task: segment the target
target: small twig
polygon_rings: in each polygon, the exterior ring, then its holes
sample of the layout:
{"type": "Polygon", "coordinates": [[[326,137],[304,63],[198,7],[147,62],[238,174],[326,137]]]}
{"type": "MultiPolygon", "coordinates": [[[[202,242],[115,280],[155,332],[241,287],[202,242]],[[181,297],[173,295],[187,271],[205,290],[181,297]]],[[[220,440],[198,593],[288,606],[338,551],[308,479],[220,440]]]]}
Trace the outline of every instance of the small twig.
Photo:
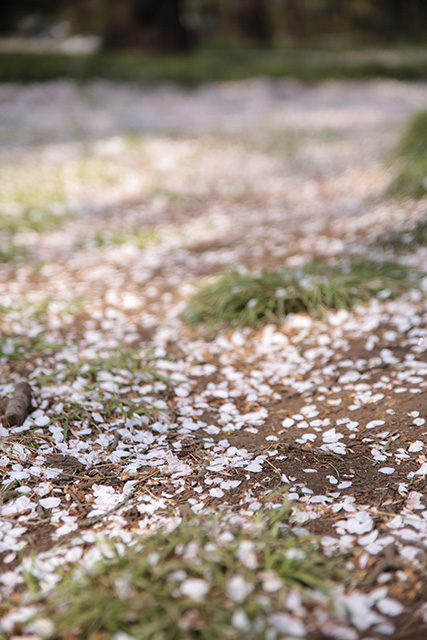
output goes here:
{"type": "Polygon", "coordinates": [[[409,616],[403,625],[399,628],[398,632],[393,634],[393,640],[410,640],[415,637],[418,638],[423,638],[423,639],[427,637],[427,624],[422,624],[416,623],[415,633],[418,635],[414,636],[410,633],[410,627],[414,624],[414,620],[413,616],[409,616]]]}
{"type": "Polygon", "coordinates": [[[80,440],[80,438],[74,429],[70,426],[69,425],[68,429],[77,440],[80,440]]]}
{"type": "MultiPolygon", "coordinates": [[[[156,467],[152,471],[143,478],[141,478],[138,484],[139,486],[132,489],[128,496],[121,502],[105,513],[90,519],[88,522],[81,523],[78,528],[87,528],[100,521],[107,517],[123,506],[132,499],[140,488],[140,484],[144,482],[149,479],[159,471],[156,467]]],[[[83,488],[81,484],[79,488],[83,488]]]]}
{"type": "Polygon", "coordinates": [[[100,479],[98,478],[93,478],[89,480],[87,480],[79,485],[78,484],[79,489],[83,490],[90,489],[92,485],[98,481],[100,479]]]}
{"type": "Polygon", "coordinates": [[[26,526],[27,525],[34,526],[42,524],[47,522],[51,523],[51,515],[47,515],[49,516],[41,517],[34,519],[25,521],[26,526]]]}
{"type": "Polygon", "coordinates": [[[341,477],[340,473],[336,467],[328,460],[324,460],[324,462],[330,466],[334,470],[337,475],[337,479],[340,480],[341,480],[341,477]]]}
{"type": "Polygon", "coordinates": [[[314,460],[320,464],[323,462],[331,467],[335,472],[339,481],[341,478],[340,473],[336,467],[328,460],[326,458],[322,460],[319,460],[316,456],[312,456],[314,457],[314,460]]]}
{"type": "Polygon", "coordinates": [[[271,460],[265,459],[265,462],[271,466],[275,471],[277,473],[280,475],[283,473],[270,461],[271,460]]]}
{"type": "Polygon", "coordinates": [[[414,540],[408,540],[402,537],[394,535],[396,536],[393,537],[402,544],[407,546],[411,546],[419,549],[427,553],[427,545],[420,541],[414,540]]]}
{"type": "Polygon", "coordinates": [[[383,491],[383,495],[382,495],[378,504],[377,506],[379,510],[380,509],[386,497],[389,490],[389,485],[385,486],[387,487],[380,487],[374,490],[377,491],[383,491]]]}
{"type": "Polygon", "coordinates": [[[77,505],[81,506],[85,506],[82,502],[78,497],[76,493],[71,489],[69,487],[68,492],[71,497],[76,503],[77,505]]]}
{"type": "MultiPolygon", "coordinates": [[[[375,516],[383,516],[387,517],[394,518],[398,515],[396,512],[391,512],[380,510],[375,507],[364,507],[363,510],[371,513],[375,516]]],[[[418,521],[419,517],[415,515],[405,514],[400,514],[404,521],[408,521],[413,520],[418,521]]]]}
{"type": "Polygon", "coordinates": [[[111,451],[115,451],[117,448],[121,438],[120,434],[117,431],[112,442],[110,449],[111,451]]]}

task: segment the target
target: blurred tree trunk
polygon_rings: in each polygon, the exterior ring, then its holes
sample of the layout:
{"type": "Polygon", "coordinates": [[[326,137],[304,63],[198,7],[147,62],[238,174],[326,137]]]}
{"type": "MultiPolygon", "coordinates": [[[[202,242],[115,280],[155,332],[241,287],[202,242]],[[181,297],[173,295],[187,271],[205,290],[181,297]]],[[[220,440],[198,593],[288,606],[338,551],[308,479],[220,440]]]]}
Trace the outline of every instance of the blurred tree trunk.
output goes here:
{"type": "Polygon", "coordinates": [[[304,4],[303,0],[285,0],[285,6],[287,29],[290,37],[296,40],[301,39],[305,34],[305,25],[304,4]]]}
{"type": "Polygon", "coordinates": [[[188,49],[190,45],[190,38],[187,29],[182,25],[181,20],[183,0],[106,0],[106,22],[103,41],[103,48],[108,50],[119,49],[145,49],[165,52],[170,51],[180,51],[188,49]]]}
{"type": "Polygon", "coordinates": [[[385,5],[383,2],[384,8],[383,10],[386,17],[386,24],[388,28],[388,32],[387,36],[395,36],[400,33],[409,32],[409,12],[407,11],[409,2],[406,0],[389,0],[385,5]]]}
{"type": "Polygon", "coordinates": [[[133,21],[133,4],[132,0],[107,0],[105,9],[106,11],[106,21],[103,42],[103,48],[108,49],[118,49],[127,46],[132,46],[136,35],[136,30],[133,21]]]}
{"type": "Polygon", "coordinates": [[[425,0],[379,0],[377,4],[379,11],[379,15],[375,24],[376,28],[376,34],[380,39],[389,40],[401,36],[405,37],[425,34],[427,23],[427,5],[425,0]]]}
{"type": "Polygon", "coordinates": [[[271,43],[272,32],[268,17],[266,0],[238,0],[234,12],[234,23],[238,32],[251,43],[265,45],[271,43]]]}
{"type": "Polygon", "coordinates": [[[393,29],[396,34],[411,35],[420,34],[424,34],[427,26],[427,5],[425,0],[391,0],[391,8],[393,15],[393,29]]]}
{"type": "Polygon", "coordinates": [[[3,3],[0,7],[0,34],[11,32],[15,26],[15,18],[12,6],[7,4],[8,3],[3,3]]]}

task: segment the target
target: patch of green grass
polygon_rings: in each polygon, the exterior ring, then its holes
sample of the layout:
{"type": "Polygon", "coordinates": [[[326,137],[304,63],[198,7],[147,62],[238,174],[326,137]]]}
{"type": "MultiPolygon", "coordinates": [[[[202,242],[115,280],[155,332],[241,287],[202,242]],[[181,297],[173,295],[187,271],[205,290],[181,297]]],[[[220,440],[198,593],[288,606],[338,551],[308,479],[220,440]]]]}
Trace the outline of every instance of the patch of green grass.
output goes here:
{"type": "Polygon", "coordinates": [[[382,246],[391,248],[397,251],[406,251],[421,246],[427,246],[427,212],[423,217],[416,221],[415,225],[405,228],[399,231],[391,231],[386,236],[379,239],[378,243],[382,246]]]}
{"type": "Polygon", "coordinates": [[[73,637],[88,640],[100,637],[110,640],[119,630],[141,640],[184,640],[250,637],[256,639],[264,638],[269,616],[273,613],[282,610],[290,587],[319,589],[327,593],[329,584],[345,579],[344,556],[326,558],[315,540],[296,536],[288,526],[289,510],[285,506],[260,515],[250,527],[231,525],[223,518],[192,518],[183,521],[173,531],[156,533],[144,538],[134,547],[101,562],[90,572],[71,570],[45,600],[40,615],[53,621],[55,638],[72,631],[73,637]],[[185,593],[186,580],[200,580],[207,590],[199,600],[185,593]],[[266,570],[282,582],[282,587],[272,593],[263,590],[266,570]],[[247,594],[238,602],[237,588],[230,581],[238,576],[248,585],[247,594]],[[237,608],[241,611],[246,622],[245,634],[233,624],[233,615],[237,608]],[[241,561],[244,545],[251,546],[253,565],[241,561]]]}
{"type": "Polygon", "coordinates": [[[258,275],[249,275],[236,272],[222,277],[214,283],[205,287],[191,298],[181,317],[188,324],[204,323],[210,325],[257,325],[263,322],[278,322],[289,313],[308,312],[319,316],[328,309],[347,309],[355,304],[364,302],[382,292],[391,298],[416,285],[417,273],[411,272],[404,266],[389,262],[376,263],[366,259],[353,262],[341,262],[334,266],[318,261],[310,263],[301,269],[272,271],[265,269],[258,275]]]}
{"type": "Polygon", "coordinates": [[[272,132],[261,146],[268,152],[287,157],[293,158],[303,143],[307,136],[305,132],[294,130],[286,130],[284,131],[280,131],[272,132]]]}
{"type": "Polygon", "coordinates": [[[160,240],[160,233],[155,229],[148,229],[143,231],[122,229],[117,231],[109,230],[105,230],[98,233],[90,243],[100,247],[105,246],[131,244],[140,249],[144,249],[148,244],[157,244],[160,240]]]}
{"type": "Polygon", "coordinates": [[[0,213],[0,227],[2,231],[6,231],[13,235],[19,232],[30,230],[40,233],[41,232],[60,229],[69,216],[55,213],[46,209],[30,208],[19,214],[10,214],[0,213]]]}
{"type": "Polygon", "coordinates": [[[105,423],[118,418],[122,420],[136,416],[144,416],[151,417],[169,411],[167,404],[148,395],[141,398],[141,393],[137,394],[131,390],[130,385],[146,386],[146,392],[150,394],[153,389],[152,385],[157,384],[156,390],[163,389],[169,381],[155,369],[150,353],[142,355],[137,350],[124,349],[92,359],[79,358],[74,359],[75,354],[66,353],[61,362],[61,354],[57,356],[52,374],[42,374],[34,378],[41,387],[49,383],[73,383],[77,381],[86,390],[86,399],[81,402],[67,401],[54,417],[62,427],[65,440],[73,428],[80,429],[83,421],[91,428],[98,428],[98,424],[93,421],[92,414],[94,410],[100,413],[105,423]],[[110,386],[114,381],[115,389],[110,386]]]}
{"type": "Polygon", "coordinates": [[[63,428],[63,432],[64,440],[66,440],[71,426],[76,422],[81,423],[82,421],[90,418],[91,414],[90,410],[83,405],[79,403],[75,402],[67,402],[64,406],[61,412],[58,416],[58,420],[63,428]]]}
{"type": "Polygon", "coordinates": [[[162,376],[156,372],[152,365],[152,361],[149,354],[142,356],[138,350],[124,348],[93,359],[80,359],[75,362],[65,362],[63,366],[64,374],[61,378],[68,381],[73,381],[78,377],[87,379],[89,385],[100,381],[102,373],[107,372],[118,376],[122,375],[134,377],[138,377],[139,381],[149,384],[157,380],[165,380],[162,376]]]}
{"type": "MultiPolygon", "coordinates": [[[[38,300],[34,300],[31,296],[22,296],[16,301],[6,297],[7,304],[0,304],[0,317],[7,319],[8,323],[10,324],[16,321],[25,325],[28,321],[35,320],[40,324],[47,324],[49,315],[53,314],[56,318],[67,319],[71,316],[75,317],[80,312],[87,306],[90,305],[90,300],[85,298],[79,297],[68,299],[63,299],[53,298],[47,295],[38,300]]],[[[33,267],[42,266],[41,263],[35,263],[33,267]]]]}
{"type": "MultiPolygon", "coordinates": [[[[157,406],[154,401],[140,398],[129,392],[129,384],[148,385],[147,391],[156,383],[162,383],[163,386],[169,382],[165,377],[156,370],[149,353],[142,355],[136,350],[128,349],[123,349],[94,359],[79,359],[75,362],[64,361],[58,368],[56,374],[58,379],[65,382],[72,382],[79,380],[87,390],[91,392],[92,399],[100,402],[102,406],[101,412],[105,420],[119,417],[128,419],[134,415],[151,415],[168,410],[166,406],[157,406]],[[117,387],[116,391],[106,390],[102,387],[104,380],[111,381],[111,374],[117,387]]],[[[72,420],[77,419],[74,410],[70,410],[73,415],[72,420]]],[[[77,412],[82,411],[82,405],[76,407],[77,412]]],[[[65,415],[64,424],[70,422],[65,415]]]]}
{"type": "MultiPolygon", "coordinates": [[[[106,396],[101,394],[96,395],[98,400],[98,404],[103,406],[98,409],[107,423],[110,420],[119,418],[123,419],[142,414],[149,416],[159,413],[159,409],[150,404],[145,403],[142,407],[140,399],[136,405],[127,394],[115,394],[106,396]]],[[[92,401],[88,403],[69,402],[65,403],[61,411],[56,417],[63,430],[64,441],[66,440],[71,429],[75,428],[80,429],[84,421],[87,426],[94,427],[100,429],[98,423],[94,423],[92,417],[92,413],[94,409],[94,403],[92,401]]]]}
{"type": "Polygon", "coordinates": [[[54,207],[58,205],[63,206],[66,195],[65,179],[61,172],[61,165],[49,167],[41,162],[27,164],[13,164],[5,166],[0,175],[0,206],[5,207],[12,203],[22,210],[15,214],[1,212],[1,217],[7,225],[14,225],[14,218],[18,221],[22,218],[27,224],[37,224],[37,218],[42,217],[54,207]]]}
{"type": "Polygon", "coordinates": [[[22,229],[30,229],[36,231],[44,231],[58,228],[71,216],[66,207],[71,191],[85,194],[93,187],[107,187],[118,183],[121,179],[116,166],[109,158],[96,156],[86,145],[82,145],[79,154],[72,153],[60,162],[52,163],[39,156],[32,162],[4,164],[0,173],[0,228],[14,233],[22,229]]]}
{"type": "Polygon", "coordinates": [[[236,80],[257,76],[280,77],[294,77],[304,81],[314,82],[329,78],[352,78],[385,77],[404,79],[420,79],[426,77],[425,56],[420,55],[415,58],[402,52],[399,56],[378,56],[376,51],[367,52],[362,58],[355,56],[353,51],[344,52],[279,49],[257,50],[243,49],[199,49],[191,54],[155,56],[136,53],[101,53],[93,55],[69,55],[53,53],[0,53],[0,82],[35,82],[67,77],[78,80],[89,80],[94,78],[145,83],[172,82],[186,86],[194,86],[204,82],[236,80]]]}
{"type": "Polygon", "coordinates": [[[45,335],[41,334],[35,337],[9,336],[0,337],[0,361],[10,362],[19,361],[32,358],[41,354],[50,354],[59,351],[63,348],[62,344],[55,343],[47,340],[45,335]]]}
{"type": "Polygon", "coordinates": [[[4,243],[4,246],[0,246],[0,264],[5,263],[20,264],[28,259],[30,254],[26,248],[16,244],[4,243]]]}
{"type": "Polygon", "coordinates": [[[251,138],[247,137],[245,141],[250,148],[256,148],[273,154],[290,158],[294,158],[302,146],[308,143],[320,143],[327,144],[339,142],[345,139],[342,133],[331,129],[327,129],[320,131],[308,132],[301,129],[279,129],[271,131],[258,133],[251,138]]]}
{"type": "Polygon", "coordinates": [[[140,398],[129,398],[127,394],[113,394],[106,397],[105,395],[100,398],[102,405],[102,414],[105,420],[121,417],[121,419],[130,418],[134,416],[142,416],[151,417],[155,415],[163,414],[170,411],[166,406],[159,407],[154,405],[152,399],[149,403],[145,398],[143,402],[140,398]]]}
{"type": "Polygon", "coordinates": [[[409,122],[403,135],[394,152],[393,157],[400,162],[400,171],[389,187],[388,194],[395,196],[404,196],[417,199],[427,195],[427,109],[415,115],[409,122]]]}

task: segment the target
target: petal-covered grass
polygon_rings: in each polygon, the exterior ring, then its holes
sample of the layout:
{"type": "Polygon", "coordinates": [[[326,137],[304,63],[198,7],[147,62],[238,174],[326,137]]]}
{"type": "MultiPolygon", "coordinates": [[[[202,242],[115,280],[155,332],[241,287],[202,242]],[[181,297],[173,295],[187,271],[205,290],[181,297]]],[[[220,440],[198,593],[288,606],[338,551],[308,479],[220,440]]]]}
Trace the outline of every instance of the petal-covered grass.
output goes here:
{"type": "MultiPolygon", "coordinates": [[[[40,334],[34,337],[4,336],[0,336],[0,364],[5,365],[9,363],[39,356],[51,355],[56,352],[61,350],[64,345],[48,340],[46,336],[40,334]]],[[[0,309],[1,314],[2,309],[0,309]]]]}
{"type": "Polygon", "coordinates": [[[416,247],[427,246],[427,211],[426,214],[416,221],[413,225],[404,227],[401,231],[392,231],[381,238],[379,244],[385,247],[393,249],[397,251],[405,251],[416,248],[416,247]]]}
{"type": "Polygon", "coordinates": [[[256,325],[265,322],[278,322],[290,313],[307,312],[316,315],[320,315],[329,309],[347,309],[358,303],[362,303],[379,294],[389,298],[396,297],[415,285],[417,274],[408,270],[405,266],[390,262],[375,262],[367,260],[360,260],[352,262],[341,262],[333,266],[318,261],[312,262],[301,269],[289,270],[263,270],[257,275],[244,274],[237,272],[224,276],[202,289],[192,297],[182,315],[183,320],[189,324],[204,323],[210,325],[225,324],[245,326],[256,325]]]}
{"type": "Polygon", "coordinates": [[[93,240],[88,241],[88,245],[93,245],[101,247],[115,245],[120,246],[126,244],[130,244],[135,246],[140,249],[144,249],[148,245],[159,243],[161,237],[159,233],[156,229],[138,230],[126,229],[122,229],[119,231],[107,230],[97,233],[93,240]]]}
{"type": "MultiPolygon", "coordinates": [[[[189,520],[183,520],[171,531],[161,531],[146,537],[134,547],[121,552],[112,548],[108,559],[103,559],[89,571],[75,566],[61,583],[45,597],[40,614],[53,622],[54,630],[50,637],[64,637],[64,633],[72,633],[71,637],[84,639],[101,638],[110,639],[119,631],[131,634],[133,638],[170,640],[198,638],[213,640],[223,636],[229,638],[264,638],[267,621],[277,612],[284,611],[290,589],[314,588],[327,593],[329,585],[346,578],[345,556],[328,558],[321,552],[315,539],[295,535],[288,524],[289,508],[285,505],[260,514],[250,526],[228,522],[226,518],[202,519],[193,515],[189,520]]],[[[33,578],[31,587],[38,588],[33,578]]]]}
{"type": "Polygon", "coordinates": [[[29,257],[27,248],[15,244],[7,243],[9,244],[0,247],[0,264],[4,263],[19,264],[25,263],[29,257]]]}
{"type": "Polygon", "coordinates": [[[395,150],[393,155],[401,164],[399,172],[389,187],[388,191],[390,195],[409,197],[417,199],[423,197],[427,192],[427,110],[420,112],[411,118],[395,150]]]}
{"type": "Polygon", "coordinates": [[[25,209],[22,213],[14,214],[10,214],[0,213],[0,226],[1,230],[7,232],[11,235],[25,231],[34,231],[38,233],[59,229],[63,226],[64,222],[70,218],[70,214],[66,213],[60,209],[58,213],[48,209],[40,208],[34,208],[32,209],[25,209]]]}

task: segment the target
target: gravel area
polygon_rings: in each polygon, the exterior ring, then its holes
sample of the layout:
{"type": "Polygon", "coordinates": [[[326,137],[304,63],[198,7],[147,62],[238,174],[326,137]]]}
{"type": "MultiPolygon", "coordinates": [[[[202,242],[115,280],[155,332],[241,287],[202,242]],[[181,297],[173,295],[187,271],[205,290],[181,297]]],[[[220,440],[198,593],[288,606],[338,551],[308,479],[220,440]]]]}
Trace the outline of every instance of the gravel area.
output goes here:
{"type": "Polygon", "coordinates": [[[32,573],[47,591],[60,579],[56,568],[78,561],[89,567],[104,554],[103,540],[131,544],[135,539],[187,514],[231,513],[250,529],[252,518],[271,493],[272,504],[285,491],[292,502],[291,526],[296,533],[318,535],[325,554],[348,553],[347,567],[355,579],[332,592],[334,607],[314,589],[304,599],[288,598],[286,608],[271,615],[266,637],[353,640],[388,638],[420,640],[427,634],[426,570],[427,554],[427,390],[427,282],[396,300],[376,299],[347,311],[333,311],[320,320],[303,313],[286,317],[281,325],[214,332],[186,327],[178,317],[191,295],[221,272],[301,265],[314,257],[342,255],[395,260],[417,269],[427,269],[426,246],[395,256],[376,241],[389,229],[399,229],[426,214],[427,201],[383,199],[394,170],[385,161],[409,115],[427,105],[427,84],[390,81],[328,82],[308,87],[295,81],[258,80],[205,86],[191,92],[169,87],[147,89],[98,81],[82,86],[64,81],[37,85],[0,87],[0,238],[0,395],[11,395],[16,381],[26,379],[34,391],[34,410],[21,427],[0,426],[0,540],[1,584],[6,603],[0,629],[8,637],[36,640],[50,629],[24,625],[32,610],[25,592],[25,573],[32,573]]]}

